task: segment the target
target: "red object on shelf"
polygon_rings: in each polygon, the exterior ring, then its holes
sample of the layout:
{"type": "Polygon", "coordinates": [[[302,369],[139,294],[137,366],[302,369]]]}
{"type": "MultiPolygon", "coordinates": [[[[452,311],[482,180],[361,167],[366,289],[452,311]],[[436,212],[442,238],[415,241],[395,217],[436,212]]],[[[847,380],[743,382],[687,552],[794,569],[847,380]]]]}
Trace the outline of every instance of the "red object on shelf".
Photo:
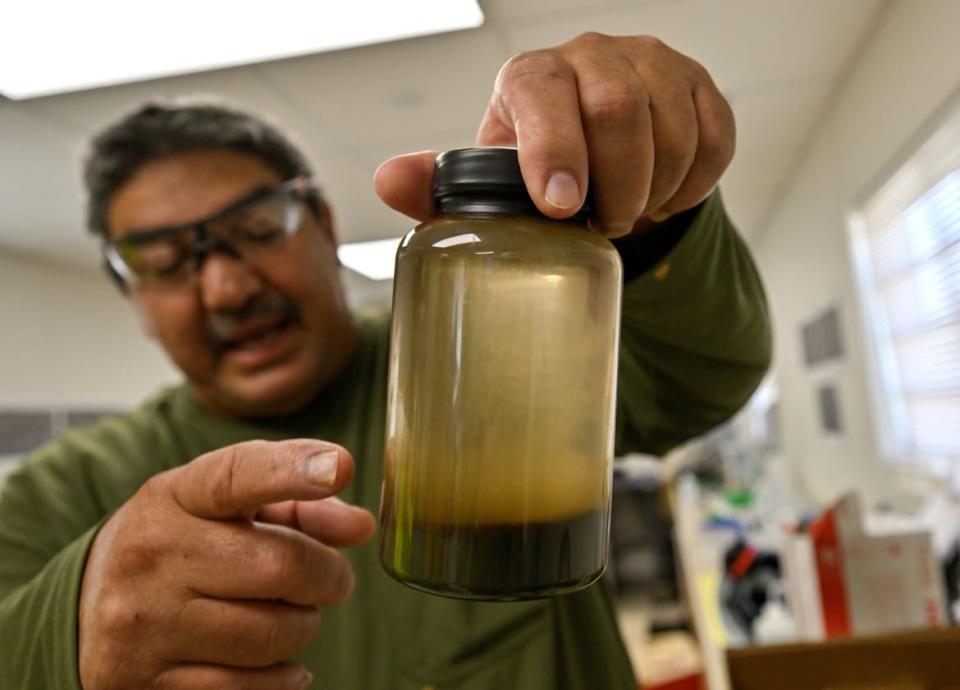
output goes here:
{"type": "Polygon", "coordinates": [[[744,576],[756,560],[759,554],[755,548],[749,545],[745,545],[729,568],[729,572],[734,580],[739,580],[744,576]]]}
{"type": "Polygon", "coordinates": [[[801,629],[801,638],[815,639],[842,637],[854,634],[880,634],[916,628],[939,627],[947,624],[945,594],[930,532],[921,530],[892,532],[888,534],[870,534],[865,529],[862,510],[856,494],[846,494],[809,526],[809,536],[812,553],[812,572],[787,567],[788,579],[793,579],[790,591],[799,592],[804,588],[797,579],[813,577],[815,596],[805,598],[799,595],[794,603],[795,619],[811,623],[801,629]],[[819,611],[801,612],[801,606],[818,606],[819,611]]]}
{"type": "Polygon", "coordinates": [[[844,552],[838,532],[837,519],[838,507],[827,511],[811,525],[809,531],[814,543],[817,574],[820,588],[824,629],[827,637],[835,637],[849,634],[851,630],[847,589],[844,579],[844,569],[843,564],[844,552]]]}

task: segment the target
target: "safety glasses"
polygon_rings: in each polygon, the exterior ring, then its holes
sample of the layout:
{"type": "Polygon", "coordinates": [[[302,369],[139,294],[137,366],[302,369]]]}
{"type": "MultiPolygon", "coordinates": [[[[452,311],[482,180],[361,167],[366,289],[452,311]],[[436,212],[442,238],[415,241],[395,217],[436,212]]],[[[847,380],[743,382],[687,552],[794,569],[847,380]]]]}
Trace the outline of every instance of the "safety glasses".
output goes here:
{"type": "Polygon", "coordinates": [[[312,189],[307,178],[297,177],[273,188],[261,189],[205,219],[184,225],[133,232],[121,238],[105,242],[102,248],[103,257],[111,269],[128,285],[153,285],[174,287],[189,283],[198,272],[206,255],[213,251],[219,251],[238,259],[254,263],[274,253],[287,237],[297,232],[302,224],[305,203],[312,189]]]}

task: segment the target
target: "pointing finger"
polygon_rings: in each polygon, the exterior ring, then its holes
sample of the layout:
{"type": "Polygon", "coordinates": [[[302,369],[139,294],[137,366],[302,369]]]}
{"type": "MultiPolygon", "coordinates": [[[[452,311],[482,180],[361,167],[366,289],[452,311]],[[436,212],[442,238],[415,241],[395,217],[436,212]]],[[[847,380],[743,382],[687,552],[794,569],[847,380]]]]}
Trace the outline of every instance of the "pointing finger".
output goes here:
{"type": "Polygon", "coordinates": [[[208,453],[177,470],[170,472],[167,479],[174,498],[185,511],[197,517],[213,519],[251,518],[262,505],[291,499],[304,500],[322,499],[338,492],[351,480],[354,469],[353,459],[345,449],[337,445],[315,440],[292,440],[279,442],[253,441],[234,445],[208,453]]]}

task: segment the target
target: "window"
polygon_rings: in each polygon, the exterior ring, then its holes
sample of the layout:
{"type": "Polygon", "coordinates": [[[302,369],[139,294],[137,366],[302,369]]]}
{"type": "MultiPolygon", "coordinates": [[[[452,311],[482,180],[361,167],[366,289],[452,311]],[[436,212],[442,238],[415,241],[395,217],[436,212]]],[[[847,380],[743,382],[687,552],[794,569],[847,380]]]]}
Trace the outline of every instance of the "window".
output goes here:
{"type": "Polygon", "coordinates": [[[0,408],[0,489],[9,474],[16,468],[22,458],[39,447],[73,427],[91,424],[112,412],[93,409],[79,410],[47,409],[26,410],[0,408]]]}
{"type": "Polygon", "coordinates": [[[875,398],[882,445],[887,455],[942,475],[960,475],[960,107],[955,107],[943,123],[878,190],[868,197],[854,215],[850,228],[854,255],[871,343],[871,363],[876,383],[875,398]]]}

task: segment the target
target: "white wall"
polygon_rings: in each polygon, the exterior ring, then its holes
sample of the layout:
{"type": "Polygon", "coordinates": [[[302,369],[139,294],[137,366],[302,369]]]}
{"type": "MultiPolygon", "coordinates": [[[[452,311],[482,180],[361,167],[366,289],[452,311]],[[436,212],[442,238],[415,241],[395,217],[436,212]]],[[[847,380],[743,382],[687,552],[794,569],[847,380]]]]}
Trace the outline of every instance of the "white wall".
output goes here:
{"type": "MultiPolygon", "coordinates": [[[[180,380],[179,375],[159,348],[141,334],[134,312],[104,275],[0,250],[0,408],[43,408],[112,409],[133,406],[164,385],[180,380]]],[[[358,308],[375,305],[390,305],[391,281],[373,282],[344,270],[344,277],[351,305],[358,308]]]]}
{"type": "Polygon", "coordinates": [[[871,407],[861,321],[849,254],[845,216],[859,196],[872,188],[926,128],[934,114],[960,89],[960,3],[955,0],[897,0],[888,6],[827,113],[770,224],[751,240],[770,292],[776,339],[775,374],[781,393],[781,420],[786,456],[814,496],[827,501],[848,488],[861,488],[873,499],[889,493],[890,474],[879,460],[871,407]],[[803,366],[799,330],[802,324],[831,305],[839,306],[848,357],[832,370],[809,372],[803,366]],[[825,438],[819,430],[816,403],[816,384],[825,378],[838,383],[846,434],[840,438],[825,438]]]}
{"type": "Polygon", "coordinates": [[[167,362],[160,350],[141,335],[134,313],[104,276],[46,263],[8,253],[0,253],[0,406],[7,408],[74,408],[109,409],[131,407],[164,384],[178,380],[176,372],[167,362]]]}

